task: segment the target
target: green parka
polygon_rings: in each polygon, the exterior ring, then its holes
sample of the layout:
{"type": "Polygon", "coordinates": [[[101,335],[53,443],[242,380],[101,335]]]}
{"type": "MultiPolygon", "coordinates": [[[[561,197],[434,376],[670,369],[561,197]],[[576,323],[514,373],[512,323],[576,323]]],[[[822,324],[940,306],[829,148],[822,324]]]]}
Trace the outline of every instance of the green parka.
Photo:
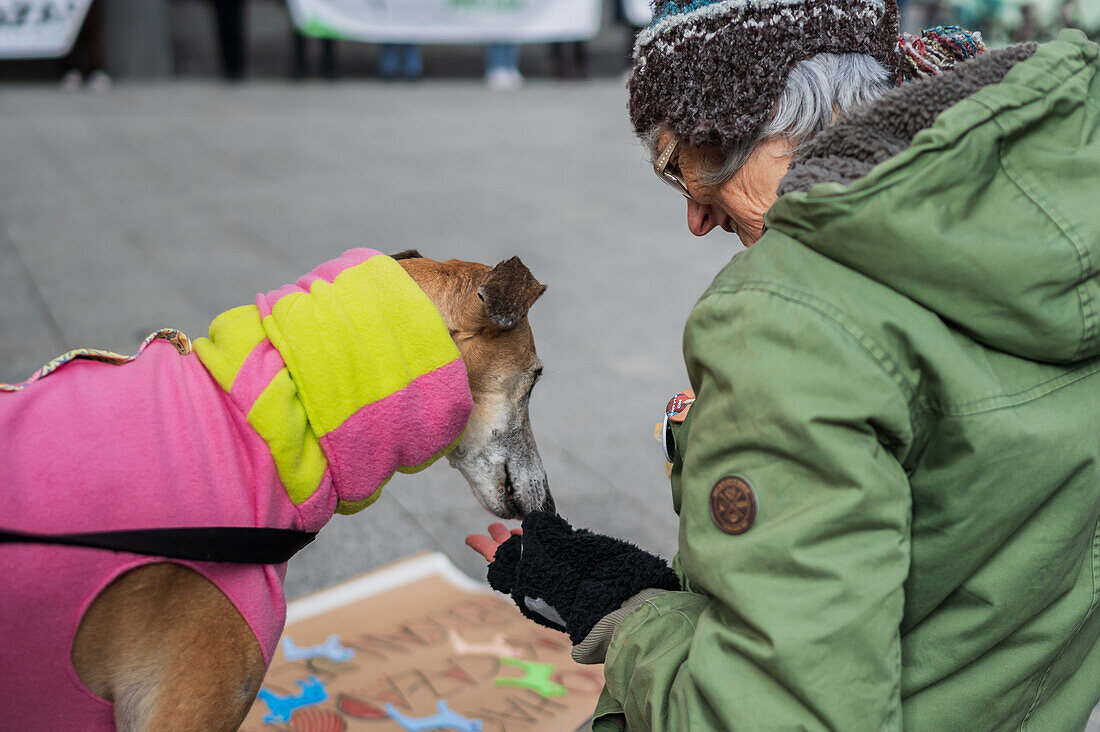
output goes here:
{"type": "Polygon", "coordinates": [[[605,660],[606,687],[593,725],[634,730],[1049,730],[1081,729],[1100,696],[1100,344],[1100,48],[1068,30],[1054,43],[995,51],[932,80],[910,84],[827,130],[800,151],[767,218],[767,234],[720,273],[695,307],[683,335],[687,369],[698,399],[678,433],[672,488],[680,525],[677,567],[685,590],[652,596],[618,625],[605,660]],[[730,476],[750,487],[756,516],[723,522],[717,485],[730,476]]]}

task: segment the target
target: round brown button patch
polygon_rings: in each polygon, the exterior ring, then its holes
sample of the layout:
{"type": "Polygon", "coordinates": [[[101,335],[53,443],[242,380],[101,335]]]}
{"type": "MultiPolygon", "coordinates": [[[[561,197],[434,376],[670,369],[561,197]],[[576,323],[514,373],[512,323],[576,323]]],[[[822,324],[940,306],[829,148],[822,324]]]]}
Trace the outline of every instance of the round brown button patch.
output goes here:
{"type": "Polygon", "coordinates": [[[710,500],[710,506],[712,517],[719,529],[728,534],[737,535],[744,533],[753,525],[757,508],[755,495],[749,483],[740,477],[728,476],[718,481],[712,489],[710,500]]]}

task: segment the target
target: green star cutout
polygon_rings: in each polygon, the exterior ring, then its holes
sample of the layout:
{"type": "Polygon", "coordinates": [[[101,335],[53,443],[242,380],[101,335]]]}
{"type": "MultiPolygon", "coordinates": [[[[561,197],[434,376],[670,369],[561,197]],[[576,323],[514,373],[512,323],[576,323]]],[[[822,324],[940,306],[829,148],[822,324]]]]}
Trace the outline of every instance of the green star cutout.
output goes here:
{"type": "Polygon", "coordinates": [[[566,688],[550,680],[550,676],[555,670],[555,666],[550,664],[503,657],[499,660],[504,664],[516,667],[525,671],[526,675],[522,678],[498,677],[493,681],[497,687],[508,686],[530,689],[545,697],[554,697],[566,695],[566,688]]]}

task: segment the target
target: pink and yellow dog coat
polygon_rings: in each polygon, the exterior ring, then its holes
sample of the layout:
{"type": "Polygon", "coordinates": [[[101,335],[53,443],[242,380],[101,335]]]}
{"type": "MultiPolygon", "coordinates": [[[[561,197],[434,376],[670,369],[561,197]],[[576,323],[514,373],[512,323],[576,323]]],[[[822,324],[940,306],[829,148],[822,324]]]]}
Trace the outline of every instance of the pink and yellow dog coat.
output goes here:
{"type": "MultiPolygon", "coordinates": [[[[209,336],[193,344],[174,330],[153,334],[134,358],[86,350],[60,357],[22,384],[0,386],[0,529],[55,534],[166,527],[245,526],[318,531],[335,513],[354,513],[371,504],[394,471],[414,472],[427,466],[455,445],[473,408],[464,365],[443,321],[430,300],[394,260],[371,250],[356,248],[292,284],[256,297],[255,304],[226,311],[212,322],[209,336]]],[[[71,649],[81,616],[99,592],[126,570],[164,559],[94,549],[26,544],[1,544],[0,553],[0,728],[18,730],[114,730],[112,705],[83,686],[71,664],[71,649]]],[[[179,561],[204,575],[225,593],[252,628],[268,663],[285,621],[284,566],[179,561]]]]}

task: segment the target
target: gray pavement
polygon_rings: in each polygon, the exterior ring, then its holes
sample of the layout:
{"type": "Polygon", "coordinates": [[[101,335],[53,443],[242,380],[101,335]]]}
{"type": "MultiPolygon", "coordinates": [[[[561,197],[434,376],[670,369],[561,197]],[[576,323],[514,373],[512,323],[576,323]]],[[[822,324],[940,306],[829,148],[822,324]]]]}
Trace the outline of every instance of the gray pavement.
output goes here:
{"type": "MultiPolygon", "coordinates": [[[[669,396],[688,385],[680,357],[681,327],[695,299],[740,244],[720,231],[698,240],[686,232],[682,200],[655,180],[628,128],[622,83],[606,80],[581,84],[534,83],[513,94],[494,93],[475,82],[426,83],[410,87],[358,82],[310,85],[262,83],[233,88],[206,83],[118,86],[107,94],[63,94],[50,87],[0,86],[0,381],[21,381],[43,362],[69,348],[89,345],[131,353],[147,332],[169,325],[200,336],[214,315],[294,278],[345,249],[363,245],[391,252],[416,246],[427,256],[496,262],[517,253],[550,289],[532,310],[531,321],[546,372],[531,401],[533,426],[560,510],[576,524],[624,537],[669,558],[675,552],[677,525],[652,428],[669,396]]],[[[442,462],[417,476],[396,476],[377,505],[354,517],[336,517],[290,566],[286,586],[291,599],[421,550],[441,550],[472,577],[484,577],[484,562],[464,547],[461,539],[490,521],[458,474],[442,462]]],[[[1088,729],[1100,732],[1097,715],[1088,729]]]]}
{"type": "MultiPolygon", "coordinates": [[[[687,385],[680,357],[681,326],[696,296],[739,246],[733,237],[696,239],[685,230],[682,201],[654,179],[628,127],[622,83],[606,80],[581,84],[534,83],[514,94],[493,93],[474,81],[398,86],[359,82],[309,85],[264,83],[232,88],[206,83],[118,86],[107,94],[63,94],[50,87],[0,87],[0,346],[0,380],[20,381],[43,362],[67,348],[91,345],[129,353],[153,329],[170,325],[201,336],[213,315],[283,283],[349,247],[365,245],[388,251],[417,247],[427,256],[495,262],[517,253],[549,288],[530,315],[546,374],[532,398],[533,426],[560,510],[575,523],[626,537],[666,556],[674,554],[676,531],[659,445],[650,436],[667,398],[687,385]]],[[[286,586],[292,598],[417,551],[441,550],[469,574],[484,577],[484,562],[463,546],[462,538],[489,521],[458,473],[442,463],[417,476],[397,476],[375,507],[352,518],[337,517],[290,567],[286,586]]]]}

